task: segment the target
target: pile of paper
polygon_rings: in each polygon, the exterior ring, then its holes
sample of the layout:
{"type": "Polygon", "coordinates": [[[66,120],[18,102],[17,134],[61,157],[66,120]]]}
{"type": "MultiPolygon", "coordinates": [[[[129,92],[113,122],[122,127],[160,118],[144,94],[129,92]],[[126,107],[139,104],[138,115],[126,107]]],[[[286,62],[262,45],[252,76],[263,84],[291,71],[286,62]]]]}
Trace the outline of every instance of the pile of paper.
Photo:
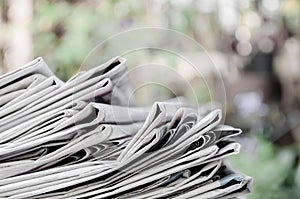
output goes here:
{"type": "Polygon", "coordinates": [[[97,67],[79,73],[66,82],[59,80],[50,70],[41,58],[36,59],[18,70],[0,77],[0,198],[139,198],[234,198],[249,192],[251,178],[228,168],[223,161],[226,156],[234,155],[239,152],[240,145],[230,138],[241,133],[240,129],[220,124],[222,115],[220,110],[210,111],[204,107],[199,109],[191,108],[175,100],[154,103],[153,107],[138,107],[129,101],[132,92],[126,74],[125,59],[117,57],[97,67]]]}

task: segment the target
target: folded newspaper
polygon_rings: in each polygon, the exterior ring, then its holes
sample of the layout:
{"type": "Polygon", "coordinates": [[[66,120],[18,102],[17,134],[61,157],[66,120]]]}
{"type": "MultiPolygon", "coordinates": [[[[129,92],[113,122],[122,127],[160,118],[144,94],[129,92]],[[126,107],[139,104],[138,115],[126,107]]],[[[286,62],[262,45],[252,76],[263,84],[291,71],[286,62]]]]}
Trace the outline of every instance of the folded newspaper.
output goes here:
{"type": "Polygon", "coordinates": [[[224,163],[224,158],[239,153],[240,145],[231,138],[241,133],[240,129],[221,124],[222,114],[221,110],[212,110],[205,107],[194,108],[177,100],[170,100],[163,102],[155,102],[152,107],[139,107],[129,100],[132,92],[126,72],[126,60],[120,57],[116,57],[99,66],[79,73],[66,82],[62,81],[53,74],[42,58],[38,58],[17,70],[0,77],[0,198],[139,198],[183,198],[235,198],[250,192],[252,178],[233,170],[224,163]]]}

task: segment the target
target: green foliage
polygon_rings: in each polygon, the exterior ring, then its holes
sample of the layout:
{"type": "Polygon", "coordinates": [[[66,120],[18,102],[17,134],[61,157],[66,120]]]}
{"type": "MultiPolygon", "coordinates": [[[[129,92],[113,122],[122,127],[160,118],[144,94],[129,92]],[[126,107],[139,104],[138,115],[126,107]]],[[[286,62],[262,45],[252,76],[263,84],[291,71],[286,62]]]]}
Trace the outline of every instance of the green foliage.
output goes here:
{"type": "MultiPolygon", "coordinates": [[[[34,34],[34,52],[35,56],[41,56],[45,58],[47,63],[52,66],[54,71],[61,79],[66,80],[71,76],[78,71],[82,63],[91,51],[95,47],[113,34],[120,32],[122,28],[126,28],[133,23],[131,18],[135,16],[134,23],[139,24],[139,20],[142,20],[145,15],[145,5],[143,2],[129,1],[125,3],[118,1],[109,2],[105,1],[99,4],[91,4],[79,3],[74,4],[63,1],[51,2],[53,1],[37,1],[35,4],[35,14],[34,19],[31,24],[32,31],[34,34]]],[[[96,65],[100,60],[91,60],[96,65]]]]}
{"type": "MultiPolygon", "coordinates": [[[[64,80],[68,79],[71,76],[78,70],[87,57],[89,62],[96,65],[108,59],[103,60],[98,57],[107,57],[107,55],[103,55],[88,57],[90,52],[99,44],[111,36],[132,27],[139,27],[147,21],[148,24],[151,17],[147,11],[148,2],[128,0],[126,1],[104,1],[96,4],[83,2],[74,4],[63,1],[35,1],[35,12],[34,19],[31,24],[32,30],[34,34],[34,55],[44,57],[57,75],[64,80]]],[[[174,25],[170,24],[170,28],[174,28],[183,32],[188,33],[192,27],[193,21],[194,9],[188,8],[173,8],[170,15],[178,19],[183,19],[174,25]]],[[[118,48],[118,45],[125,45],[134,41],[125,41],[116,46],[105,51],[106,54],[116,55],[113,50],[118,48]]]]}
{"type": "Polygon", "coordinates": [[[248,199],[258,199],[262,198],[267,199],[276,199],[287,198],[294,199],[299,198],[299,188],[295,183],[295,174],[294,176],[295,168],[295,161],[297,152],[294,147],[281,148],[277,148],[271,143],[260,137],[258,139],[257,147],[255,152],[249,152],[243,151],[237,156],[231,157],[230,161],[235,168],[253,177],[254,181],[253,186],[253,192],[249,195],[248,199]]]}

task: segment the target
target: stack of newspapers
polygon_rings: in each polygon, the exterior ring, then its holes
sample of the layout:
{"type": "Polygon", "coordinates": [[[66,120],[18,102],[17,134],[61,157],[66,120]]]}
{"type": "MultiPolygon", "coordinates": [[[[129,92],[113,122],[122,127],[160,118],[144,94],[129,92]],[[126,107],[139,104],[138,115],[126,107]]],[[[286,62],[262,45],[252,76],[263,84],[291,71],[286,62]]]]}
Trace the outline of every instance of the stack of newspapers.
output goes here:
{"type": "Polygon", "coordinates": [[[126,60],[120,57],[116,57],[99,66],[86,71],[81,71],[66,82],[61,81],[50,70],[41,57],[16,70],[0,77],[0,198],[123,198],[148,198],[198,198],[236,198],[248,193],[251,186],[252,178],[233,170],[224,163],[224,158],[239,153],[240,145],[231,138],[241,133],[240,129],[221,124],[222,116],[221,110],[212,110],[204,106],[196,108],[174,99],[161,102],[155,102],[152,107],[139,107],[130,101],[132,92],[127,75],[126,60]]]}

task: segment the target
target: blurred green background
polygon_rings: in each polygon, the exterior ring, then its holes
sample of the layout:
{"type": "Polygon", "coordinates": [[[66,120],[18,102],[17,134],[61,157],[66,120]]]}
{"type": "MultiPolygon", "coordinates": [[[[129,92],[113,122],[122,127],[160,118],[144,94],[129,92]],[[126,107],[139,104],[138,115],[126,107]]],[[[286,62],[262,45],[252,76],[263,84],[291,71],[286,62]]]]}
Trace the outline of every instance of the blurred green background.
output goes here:
{"type": "MultiPolygon", "coordinates": [[[[102,63],[121,46],[105,49],[106,54],[96,54],[88,56],[92,49],[108,38],[123,31],[145,27],[157,27],[173,29],[189,36],[202,45],[205,51],[193,52],[199,63],[205,68],[208,58],[206,51],[221,74],[226,90],[226,123],[242,128],[245,133],[237,139],[243,145],[241,154],[228,160],[238,170],[254,177],[254,190],[247,198],[300,198],[300,169],[299,162],[300,128],[299,120],[300,88],[300,0],[163,0],[148,0],[144,1],[130,0],[117,1],[89,0],[55,0],[51,1],[23,0],[0,0],[0,74],[12,70],[41,55],[59,78],[66,80],[83,67],[89,67],[102,63]],[[87,57],[90,66],[83,66],[87,57]]],[[[213,85],[219,77],[207,68],[202,78],[198,77],[193,70],[169,54],[147,51],[134,54],[135,59],[128,64],[129,68],[149,60],[171,66],[175,71],[182,73],[196,94],[196,101],[204,103],[217,98],[219,88],[208,88],[206,83],[213,85]]],[[[185,96],[189,99],[193,98],[192,94],[180,81],[175,83],[171,76],[167,85],[176,92],[171,92],[158,85],[140,93],[139,104],[148,104],[155,100],[181,95],[185,96]]],[[[153,70],[147,71],[147,77],[166,78],[162,71],[153,70]]],[[[135,40],[125,40],[120,45],[128,45],[135,40]]],[[[145,78],[142,73],[135,76],[136,80],[145,78]]]]}

